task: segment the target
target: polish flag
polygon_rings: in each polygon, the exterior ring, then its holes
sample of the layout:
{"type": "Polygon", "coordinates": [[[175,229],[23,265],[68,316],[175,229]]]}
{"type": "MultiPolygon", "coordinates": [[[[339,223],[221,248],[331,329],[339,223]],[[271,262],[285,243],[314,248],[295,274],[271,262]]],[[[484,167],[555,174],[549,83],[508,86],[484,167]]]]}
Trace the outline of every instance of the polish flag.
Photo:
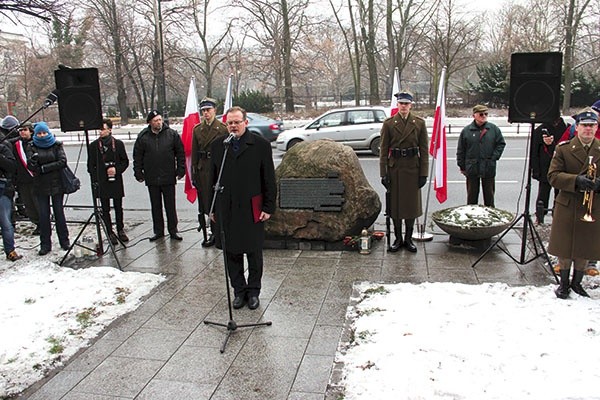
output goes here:
{"type": "Polygon", "coordinates": [[[187,198],[190,203],[194,203],[197,197],[197,193],[191,181],[192,171],[191,172],[192,152],[193,129],[200,121],[200,117],[198,107],[198,103],[195,85],[195,80],[192,76],[190,83],[185,110],[185,116],[183,121],[182,140],[184,146],[185,158],[185,164],[186,170],[184,190],[187,198]]]}
{"type": "Polygon", "coordinates": [[[444,203],[447,199],[447,150],[446,135],[445,112],[445,96],[444,85],[445,81],[446,67],[444,67],[441,74],[438,92],[437,101],[433,125],[433,129],[429,152],[433,157],[435,165],[434,188],[439,203],[444,203]]]}
{"type": "Polygon", "coordinates": [[[390,109],[390,116],[394,116],[398,111],[398,102],[396,97],[395,94],[399,92],[399,79],[398,68],[396,67],[394,71],[393,84],[391,96],[390,109]]]}
{"type": "Polygon", "coordinates": [[[233,74],[230,74],[228,81],[227,88],[226,97],[225,99],[223,113],[222,118],[222,122],[225,123],[227,118],[226,115],[227,111],[232,107],[232,80],[233,74]]]}

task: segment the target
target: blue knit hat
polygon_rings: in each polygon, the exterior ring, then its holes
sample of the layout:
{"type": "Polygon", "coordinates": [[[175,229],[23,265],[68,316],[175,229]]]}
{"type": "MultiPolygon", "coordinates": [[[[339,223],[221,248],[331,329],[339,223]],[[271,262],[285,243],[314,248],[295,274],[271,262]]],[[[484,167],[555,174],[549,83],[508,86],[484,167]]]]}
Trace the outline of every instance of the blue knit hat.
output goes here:
{"type": "Polygon", "coordinates": [[[40,132],[44,132],[51,133],[49,128],[47,124],[46,123],[42,121],[35,124],[34,129],[34,134],[36,135],[40,132]]]}

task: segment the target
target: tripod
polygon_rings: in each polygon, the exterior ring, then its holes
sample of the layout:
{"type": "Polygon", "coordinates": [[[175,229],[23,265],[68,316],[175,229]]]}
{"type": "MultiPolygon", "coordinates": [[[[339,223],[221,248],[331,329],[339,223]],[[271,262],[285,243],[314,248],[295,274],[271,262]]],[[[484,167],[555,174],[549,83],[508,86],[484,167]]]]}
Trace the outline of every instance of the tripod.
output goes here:
{"type": "MultiPolygon", "coordinates": [[[[229,319],[227,323],[223,323],[205,320],[204,321],[205,324],[226,327],[227,329],[226,335],[221,345],[220,352],[224,353],[226,346],[231,335],[237,328],[261,326],[268,326],[273,325],[271,321],[261,323],[243,324],[237,324],[233,318],[232,304],[229,283],[229,277],[228,262],[226,252],[226,236],[222,213],[222,207],[216,207],[217,217],[219,222],[222,251],[224,262],[224,269],[225,283],[227,296],[229,319]]],[[[213,214],[218,196],[223,193],[224,187],[221,183],[223,173],[231,137],[224,141],[224,150],[217,181],[215,185],[215,192],[213,196],[209,215],[213,214]]]]}
{"type": "MultiPolygon", "coordinates": [[[[486,249],[482,255],[472,264],[473,269],[502,239],[511,229],[515,228],[518,222],[522,219],[523,221],[521,241],[520,257],[518,260],[509,253],[505,248],[499,246],[497,247],[510,257],[514,261],[520,265],[525,265],[535,260],[540,257],[543,257],[547,264],[550,271],[553,275],[557,283],[559,283],[558,278],[552,267],[552,263],[548,254],[544,246],[541,238],[534,225],[529,211],[531,198],[531,181],[532,177],[531,152],[531,147],[527,155],[527,176],[525,204],[523,213],[510,224],[508,228],[504,231],[492,245],[486,249]],[[527,238],[531,234],[534,256],[526,261],[526,254],[527,238]]],[[[528,139],[529,143],[534,134],[535,123],[531,123],[531,129],[530,138],[528,139]]]]}
{"type": "MultiPolygon", "coordinates": [[[[94,251],[99,255],[105,254],[103,245],[101,228],[104,231],[105,237],[110,238],[109,234],[110,232],[104,221],[101,208],[98,205],[98,193],[99,169],[96,167],[96,182],[93,181],[92,176],[90,176],[92,192],[93,210],[92,214],[88,218],[79,232],[77,236],[59,263],[62,266],[68,256],[76,245],[78,246],[85,247],[78,243],[80,237],[91,222],[93,217],[95,222],[98,241],[97,249],[87,249],[94,251]]],[[[122,272],[122,268],[113,245],[109,238],[108,245],[111,252],[116,261],[118,267],[122,272]]],[[[88,129],[84,130],[86,142],[86,147],[88,150],[88,158],[90,145],[88,129]]],[[[98,160],[99,154],[97,151],[96,156],[96,163],[97,167],[100,165],[98,160]]]]}

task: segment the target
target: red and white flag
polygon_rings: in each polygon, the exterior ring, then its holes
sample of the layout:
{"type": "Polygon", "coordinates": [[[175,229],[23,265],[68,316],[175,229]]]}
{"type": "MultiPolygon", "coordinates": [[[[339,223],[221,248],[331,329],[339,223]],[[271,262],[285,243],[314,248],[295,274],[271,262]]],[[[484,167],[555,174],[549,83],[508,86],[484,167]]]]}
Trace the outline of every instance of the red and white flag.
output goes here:
{"type": "Polygon", "coordinates": [[[192,77],[190,82],[185,111],[185,116],[183,121],[182,136],[182,141],[184,146],[185,158],[185,164],[186,170],[184,190],[187,198],[190,203],[194,203],[197,197],[197,193],[191,181],[192,173],[191,169],[192,157],[192,150],[193,130],[194,126],[200,122],[200,118],[194,78],[192,77]]]}
{"type": "Polygon", "coordinates": [[[225,123],[227,118],[226,115],[227,111],[231,108],[233,104],[232,99],[233,101],[232,94],[232,82],[233,74],[230,74],[228,81],[226,94],[222,118],[222,122],[225,123]]]}
{"type": "Polygon", "coordinates": [[[440,79],[436,106],[433,127],[432,137],[429,152],[433,156],[435,165],[434,188],[438,201],[443,204],[447,199],[447,149],[446,134],[445,111],[445,81],[446,67],[443,67],[440,79]]]}
{"type": "Polygon", "coordinates": [[[399,92],[399,79],[398,68],[395,68],[394,73],[392,91],[391,95],[390,110],[390,116],[394,116],[398,111],[398,102],[396,97],[395,94],[399,92]]]}

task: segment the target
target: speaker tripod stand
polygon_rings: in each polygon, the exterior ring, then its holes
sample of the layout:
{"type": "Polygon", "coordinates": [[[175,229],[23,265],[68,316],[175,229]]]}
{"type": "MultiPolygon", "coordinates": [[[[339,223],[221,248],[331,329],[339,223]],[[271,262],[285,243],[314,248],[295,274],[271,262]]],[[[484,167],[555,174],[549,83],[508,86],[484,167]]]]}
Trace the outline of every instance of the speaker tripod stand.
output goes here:
{"type": "MultiPolygon", "coordinates": [[[[523,213],[511,223],[509,227],[500,235],[492,245],[488,247],[472,265],[472,269],[496,246],[506,254],[514,261],[520,265],[528,264],[538,258],[543,257],[550,271],[558,284],[559,280],[552,266],[552,262],[545,248],[542,240],[534,225],[529,211],[531,198],[531,179],[532,175],[531,154],[531,148],[528,146],[530,150],[527,154],[527,176],[525,204],[523,213]],[[504,236],[509,233],[512,228],[513,230],[522,219],[523,222],[521,240],[520,256],[518,260],[510,254],[508,250],[498,245],[504,236]],[[527,237],[531,237],[531,241],[533,248],[533,255],[531,259],[526,259],[527,242],[527,237]]],[[[535,124],[531,122],[531,131],[529,140],[529,144],[534,134],[535,124]]]]}

